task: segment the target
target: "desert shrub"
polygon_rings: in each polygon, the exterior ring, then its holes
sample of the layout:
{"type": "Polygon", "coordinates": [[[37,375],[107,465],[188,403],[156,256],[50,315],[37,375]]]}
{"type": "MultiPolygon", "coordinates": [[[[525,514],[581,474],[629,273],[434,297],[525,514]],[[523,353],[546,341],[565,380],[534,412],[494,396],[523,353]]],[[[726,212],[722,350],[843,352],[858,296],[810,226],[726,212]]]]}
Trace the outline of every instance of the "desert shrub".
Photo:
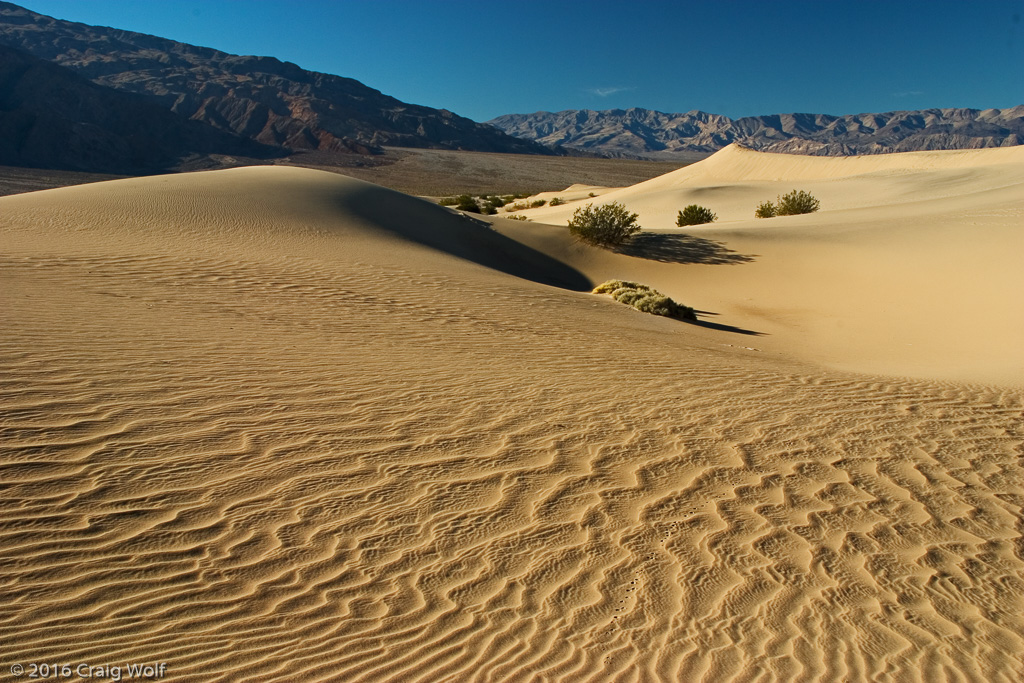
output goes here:
{"type": "Polygon", "coordinates": [[[597,196],[596,193],[592,192],[591,191],[588,195],[588,197],[593,198],[597,196]]]}
{"type": "Polygon", "coordinates": [[[630,304],[638,310],[643,312],[666,317],[679,317],[695,319],[691,309],[681,306],[668,297],[657,293],[654,293],[643,296],[630,304]],[[680,309],[686,309],[684,312],[680,309]]]}
{"type": "Polygon", "coordinates": [[[779,197],[776,213],[780,216],[795,215],[811,213],[818,211],[821,202],[805,191],[794,190],[779,197]]]}
{"type": "Polygon", "coordinates": [[[546,200],[536,200],[530,203],[530,208],[537,208],[545,205],[546,204],[546,200]]]}
{"type": "Polygon", "coordinates": [[[557,197],[550,199],[549,205],[552,206],[557,206],[565,204],[565,202],[562,198],[558,197],[557,197]]]}
{"type": "Polygon", "coordinates": [[[528,208],[525,203],[516,203],[514,204],[506,204],[504,208],[506,212],[512,212],[528,208]]]}
{"type": "Polygon", "coordinates": [[[497,212],[493,204],[489,202],[483,202],[480,207],[480,212],[485,215],[493,215],[497,212]]]}
{"type": "Polygon", "coordinates": [[[611,293],[619,289],[629,288],[630,289],[651,289],[647,286],[631,281],[609,280],[596,287],[592,292],[598,294],[611,293]]]}
{"type": "Polygon", "coordinates": [[[458,199],[455,197],[444,197],[439,200],[439,204],[443,206],[452,206],[458,203],[458,199]]]}
{"type": "Polygon", "coordinates": [[[755,218],[766,218],[775,217],[777,214],[777,207],[770,201],[765,201],[759,205],[755,211],[755,218]]]}
{"type": "Polygon", "coordinates": [[[474,197],[467,194],[457,196],[456,201],[455,208],[463,211],[479,213],[480,209],[474,197]]]}
{"type": "Polygon", "coordinates": [[[578,208],[574,213],[568,224],[571,233],[582,240],[595,245],[610,246],[622,244],[642,229],[637,222],[638,215],[627,211],[623,204],[613,202],[596,208],[591,204],[578,208]]]}
{"type": "Polygon", "coordinates": [[[717,219],[717,215],[706,208],[695,204],[686,206],[683,210],[678,212],[676,225],[681,227],[705,224],[713,222],[717,219]]]}
{"type": "Polygon", "coordinates": [[[513,216],[508,216],[507,219],[512,220],[525,221],[529,221],[530,219],[525,216],[521,215],[511,215],[513,216]]]}
{"type": "Polygon", "coordinates": [[[488,197],[489,204],[490,202],[494,207],[499,208],[504,207],[507,202],[501,197],[496,196],[488,197]]]}
{"type": "Polygon", "coordinates": [[[532,195],[528,193],[523,192],[519,192],[512,195],[513,200],[514,199],[523,199],[527,198],[532,195]]]}
{"type": "Polygon", "coordinates": [[[609,294],[617,301],[633,307],[643,312],[668,317],[675,317],[690,320],[697,320],[694,309],[678,303],[648,286],[636,282],[616,280],[610,280],[596,287],[592,292],[600,294],[609,294]]]}

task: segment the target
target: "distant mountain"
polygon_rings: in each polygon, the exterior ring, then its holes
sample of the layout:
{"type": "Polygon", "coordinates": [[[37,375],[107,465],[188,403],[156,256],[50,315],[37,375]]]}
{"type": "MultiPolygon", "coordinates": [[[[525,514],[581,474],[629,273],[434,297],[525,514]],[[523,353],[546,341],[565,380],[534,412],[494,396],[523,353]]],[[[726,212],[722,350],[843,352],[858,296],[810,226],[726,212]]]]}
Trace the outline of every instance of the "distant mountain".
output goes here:
{"type": "Polygon", "coordinates": [[[477,123],[448,111],[404,103],[352,79],[300,69],[297,65],[268,57],[238,56],[138,33],[59,20],[39,14],[10,3],[0,2],[0,42],[70,69],[99,85],[145,96],[178,115],[268,145],[294,150],[316,150],[371,153],[383,145],[553,155],[551,148],[509,136],[491,126],[477,123]]]}
{"type": "Polygon", "coordinates": [[[1009,109],[936,109],[841,116],[818,114],[785,114],[734,119],[698,111],[673,114],[637,108],[601,111],[583,110],[504,115],[487,122],[510,134],[527,140],[616,156],[663,158],[691,156],[695,153],[711,153],[734,142],[762,151],[832,156],[943,149],[966,149],[1024,144],[1024,105],[1009,109]]]}
{"type": "Polygon", "coordinates": [[[143,96],[121,92],[94,84],[70,70],[0,44],[0,165],[115,172],[148,172],[172,167],[192,155],[227,154],[254,157],[280,155],[281,151],[176,115],[143,96]]]}

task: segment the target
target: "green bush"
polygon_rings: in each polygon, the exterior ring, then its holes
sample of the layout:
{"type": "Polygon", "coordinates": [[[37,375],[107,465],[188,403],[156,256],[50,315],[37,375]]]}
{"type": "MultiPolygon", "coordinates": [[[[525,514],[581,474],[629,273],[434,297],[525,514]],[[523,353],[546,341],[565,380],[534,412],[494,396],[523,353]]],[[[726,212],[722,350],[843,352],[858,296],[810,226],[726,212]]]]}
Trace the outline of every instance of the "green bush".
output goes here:
{"type": "Polygon", "coordinates": [[[549,205],[552,206],[557,206],[565,204],[565,202],[562,198],[558,197],[557,197],[550,199],[549,205]]]}
{"type": "Polygon", "coordinates": [[[480,207],[480,212],[485,215],[493,215],[497,212],[493,204],[489,202],[484,202],[480,207]]]}
{"type": "Polygon", "coordinates": [[[777,207],[770,201],[765,201],[759,205],[755,211],[755,218],[766,218],[775,217],[777,214],[777,207]]]}
{"type": "Polygon", "coordinates": [[[708,209],[695,204],[684,207],[684,210],[678,212],[676,224],[679,227],[705,224],[713,222],[717,219],[717,215],[712,212],[708,209]]]}
{"type": "Polygon", "coordinates": [[[586,242],[602,246],[612,246],[622,244],[642,229],[637,222],[638,215],[627,211],[624,205],[613,202],[596,208],[591,204],[578,208],[568,223],[569,230],[576,237],[586,242]]]}
{"type": "Polygon", "coordinates": [[[444,197],[439,200],[439,204],[443,206],[452,206],[458,203],[458,199],[455,197],[444,197]]]}
{"type": "Polygon", "coordinates": [[[593,198],[597,196],[596,193],[592,192],[591,191],[588,195],[588,197],[593,198]]]}
{"type": "Polygon", "coordinates": [[[460,210],[463,211],[479,213],[480,209],[474,197],[466,194],[456,197],[455,207],[460,210]]]}
{"type": "Polygon", "coordinates": [[[636,282],[616,280],[610,280],[598,286],[592,292],[599,294],[610,294],[615,300],[647,313],[668,317],[682,318],[688,320],[697,320],[695,312],[692,308],[678,303],[648,286],[636,282]]]}
{"type": "Polygon", "coordinates": [[[804,191],[793,190],[779,198],[776,211],[779,216],[795,215],[811,213],[818,211],[820,207],[820,202],[810,194],[804,191]]]}
{"type": "Polygon", "coordinates": [[[496,196],[488,197],[488,200],[494,207],[499,208],[503,207],[507,202],[501,197],[496,196]]]}
{"type": "Polygon", "coordinates": [[[545,205],[546,204],[546,200],[536,200],[530,203],[530,208],[537,208],[545,205]]]}
{"type": "Polygon", "coordinates": [[[510,220],[527,221],[531,220],[525,216],[521,215],[512,215],[512,216],[505,217],[510,220]]]}

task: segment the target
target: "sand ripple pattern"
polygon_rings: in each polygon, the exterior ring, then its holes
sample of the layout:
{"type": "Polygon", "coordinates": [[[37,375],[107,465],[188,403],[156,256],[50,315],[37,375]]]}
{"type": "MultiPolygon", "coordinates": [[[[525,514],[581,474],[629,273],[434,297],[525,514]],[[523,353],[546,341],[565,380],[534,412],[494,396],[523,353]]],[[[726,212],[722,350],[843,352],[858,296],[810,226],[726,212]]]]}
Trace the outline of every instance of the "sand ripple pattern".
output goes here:
{"type": "Polygon", "coordinates": [[[1024,679],[1023,398],[1011,390],[823,373],[693,343],[669,321],[648,322],[593,297],[528,284],[509,290],[484,279],[358,263],[332,268],[301,258],[262,262],[152,254],[120,257],[8,257],[2,263],[6,331],[0,343],[0,635],[5,663],[20,661],[165,661],[173,681],[873,681],[1018,681],[1024,679]]]}

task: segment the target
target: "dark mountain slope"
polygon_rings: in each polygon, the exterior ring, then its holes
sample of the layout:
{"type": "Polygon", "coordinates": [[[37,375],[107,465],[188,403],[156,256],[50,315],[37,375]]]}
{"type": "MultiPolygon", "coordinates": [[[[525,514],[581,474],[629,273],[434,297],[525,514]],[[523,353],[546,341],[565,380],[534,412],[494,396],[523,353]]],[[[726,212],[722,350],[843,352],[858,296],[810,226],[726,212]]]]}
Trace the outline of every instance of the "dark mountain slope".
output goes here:
{"type": "Polygon", "coordinates": [[[291,150],[314,150],[372,152],[380,145],[541,154],[554,153],[542,145],[511,137],[488,125],[479,124],[448,111],[404,103],[352,79],[310,71],[270,57],[237,56],[144,34],[59,20],[39,14],[10,3],[0,2],[0,42],[69,68],[100,85],[149,96],[177,114],[270,145],[279,145],[291,150]]]}
{"type": "Polygon", "coordinates": [[[188,155],[225,154],[258,157],[280,155],[282,151],[182,118],[142,96],[120,92],[94,84],[70,70],[0,44],[0,164],[44,168],[118,172],[145,172],[171,168],[188,155]]]}

